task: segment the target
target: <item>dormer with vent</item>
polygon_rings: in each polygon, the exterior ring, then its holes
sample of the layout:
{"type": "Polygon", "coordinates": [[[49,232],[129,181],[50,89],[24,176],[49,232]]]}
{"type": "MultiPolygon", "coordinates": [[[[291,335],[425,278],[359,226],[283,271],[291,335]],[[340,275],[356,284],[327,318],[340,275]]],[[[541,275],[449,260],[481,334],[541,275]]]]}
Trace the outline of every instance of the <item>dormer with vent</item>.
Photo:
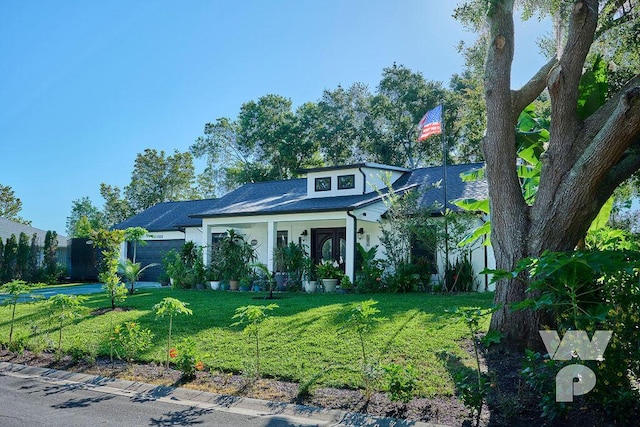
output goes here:
{"type": "Polygon", "coordinates": [[[372,163],[363,163],[351,165],[308,169],[301,171],[307,175],[307,197],[312,198],[330,197],[349,196],[367,194],[386,187],[385,182],[385,176],[390,175],[391,184],[398,179],[404,174],[411,170],[403,168],[372,163]]]}

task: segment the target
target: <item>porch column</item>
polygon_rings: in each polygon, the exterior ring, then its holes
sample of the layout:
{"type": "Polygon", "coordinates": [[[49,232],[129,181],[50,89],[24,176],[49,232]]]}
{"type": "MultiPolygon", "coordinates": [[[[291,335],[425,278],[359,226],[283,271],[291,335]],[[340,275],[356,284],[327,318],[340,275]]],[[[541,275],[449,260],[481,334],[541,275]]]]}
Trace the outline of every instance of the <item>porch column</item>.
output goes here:
{"type": "Polygon", "coordinates": [[[355,267],[355,254],[356,250],[355,245],[356,219],[349,215],[347,215],[346,222],[346,247],[345,272],[353,284],[355,279],[354,275],[355,267]]]}
{"type": "Polygon", "coordinates": [[[276,244],[277,234],[277,223],[272,220],[268,220],[267,223],[267,266],[270,271],[275,271],[273,255],[276,244]]]}

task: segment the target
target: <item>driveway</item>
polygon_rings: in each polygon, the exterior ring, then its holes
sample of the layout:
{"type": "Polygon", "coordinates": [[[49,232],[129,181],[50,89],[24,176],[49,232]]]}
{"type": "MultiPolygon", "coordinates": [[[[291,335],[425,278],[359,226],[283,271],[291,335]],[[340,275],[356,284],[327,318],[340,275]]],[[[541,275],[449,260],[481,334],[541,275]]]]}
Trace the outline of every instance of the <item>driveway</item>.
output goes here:
{"type": "MultiPolygon", "coordinates": [[[[31,294],[38,298],[48,298],[56,294],[81,295],[104,292],[103,285],[102,283],[88,283],[86,284],[64,286],[46,287],[32,290],[31,294]]],[[[136,282],[135,289],[161,288],[161,284],[157,282],[144,282],[136,282]]],[[[8,297],[7,294],[0,293],[0,305],[8,297]]],[[[32,299],[27,297],[21,297],[18,302],[24,302],[32,299]]],[[[128,283],[124,285],[128,287],[128,283]]]]}

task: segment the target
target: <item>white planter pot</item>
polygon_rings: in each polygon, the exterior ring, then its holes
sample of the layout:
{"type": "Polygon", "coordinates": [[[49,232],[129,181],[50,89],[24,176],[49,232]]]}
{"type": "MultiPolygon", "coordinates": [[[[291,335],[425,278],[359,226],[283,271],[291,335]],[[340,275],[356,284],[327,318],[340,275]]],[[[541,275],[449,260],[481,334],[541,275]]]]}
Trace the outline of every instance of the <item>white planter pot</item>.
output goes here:
{"type": "Polygon", "coordinates": [[[209,281],[210,288],[213,290],[219,290],[220,288],[220,281],[209,281]]]}
{"type": "Polygon", "coordinates": [[[324,278],[322,279],[321,279],[324,289],[325,292],[335,292],[337,284],[339,280],[340,279],[328,279],[324,278]]]}
{"type": "Polygon", "coordinates": [[[308,293],[315,293],[317,290],[317,282],[315,281],[307,281],[309,282],[305,282],[305,291],[308,293]]]}

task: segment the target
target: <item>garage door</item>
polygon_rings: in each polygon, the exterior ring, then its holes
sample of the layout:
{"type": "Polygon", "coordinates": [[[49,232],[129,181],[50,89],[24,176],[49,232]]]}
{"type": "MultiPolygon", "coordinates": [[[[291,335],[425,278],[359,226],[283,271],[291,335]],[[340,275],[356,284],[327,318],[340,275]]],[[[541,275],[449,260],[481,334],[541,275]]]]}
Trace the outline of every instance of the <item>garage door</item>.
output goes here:
{"type": "MultiPolygon", "coordinates": [[[[141,276],[140,281],[157,281],[163,271],[162,264],[162,256],[173,249],[179,252],[184,244],[184,240],[180,239],[175,240],[165,240],[147,241],[146,245],[138,244],[136,254],[136,262],[141,263],[143,267],[156,262],[158,265],[145,270],[141,276]]],[[[130,258],[133,256],[133,246],[131,242],[129,242],[127,252],[130,258]]]]}

